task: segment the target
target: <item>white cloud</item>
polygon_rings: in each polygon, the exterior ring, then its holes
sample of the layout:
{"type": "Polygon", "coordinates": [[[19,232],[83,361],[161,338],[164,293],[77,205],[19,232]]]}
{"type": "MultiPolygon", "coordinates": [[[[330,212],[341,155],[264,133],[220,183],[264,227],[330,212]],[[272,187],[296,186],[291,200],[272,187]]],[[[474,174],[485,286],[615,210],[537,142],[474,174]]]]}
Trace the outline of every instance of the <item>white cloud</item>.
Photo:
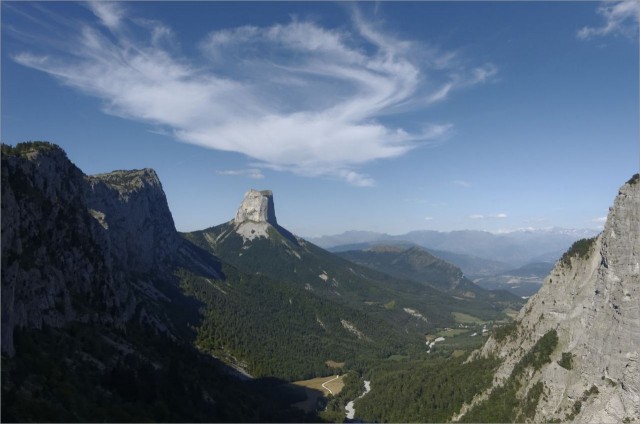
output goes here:
{"type": "Polygon", "coordinates": [[[424,219],[425,221],[429,221],[434,220],[434,217],[429,216],[425,216],[424,219]]]}
{"type": "Polygon", "coordinates": [[[125,11],[121,3],[95,0],[85,3],[88,8],[96,15],[104,26],[111,30],[115,30],[119,28],[122,19],[125,14],[125,11]]]}
{"type": "Polygon", "coordinates": [[[640,19],[640,3],[636,0],[625,0],[621,1],[604,1],[599,7],[597,11],[605,20],[602,26],[596,27],[585,26],[576,33],[579,39],[587,40],[593,37],[620,34],[630,36],[636,33],[638,26],[638,22],[640,19]]]}
{"type": "Polygon", "coordinates": [[[494,64],[488,63],[482,66],[477,67],[472,70],[472,77],[467,83],[467,85],[473,85],[479,83],[483,83],[488,81],[496,75],[498,71],[497,67],[494,64]]]}
{"type": "Polygon", "coordinates": [[[265,177],[261,170],[257,169],[249,168],[250,169],[227,170],[220,170],[216,171],[216,174],[224,176],[241,176],[253,179],[264,179],[265,177]]]}
{"type": "Polygon", "coordinates": [[[607,219],[607,216],[600,216],[602,217],[597,217],[589,220],[589,221],[594,227],[599,229],[603,228],[606,223],[607,219]]]}
{"type": "Polygon", "coordinates": [[[496,214],[491,214],[487,215],[479,214],[474,214],[469,216],[470,219],[504,219],[509,217],[506,213],[498,213],[496,214]]]}
{"type": "Polygon", "coordinates": [[[467,181],[461,180],[455,180],[451,181],[452,184],[467,188],[471,187],[471,183],[467,181]]]}
{"type": "Polygon", "coordinates": [[[349,183],[355,186],[366,187],[370,187],[375,186],[375,181],[371,178],[365,175],[360,174],[353,171],[343,170],[338,174],[342,177],[349,183]]]}
{"type": "Polygon", "coordinates": [[[92,26],[78,21],[78,33],[49,35],[50,50],[43,54],[24,52],[12,56],[18,63],[50,74],[66,85],[103,100],[105,112],[125,118],[143,121],[168,130],[177,140],[219,150],[242,153],[258,162],[258,166],[310,176],[327,176],[341,179],[355,186],[374,186],[374,179],[357,171],[359,167],[374,160],[398,157],[424,144],[432,144],[447,137],[453,130],[453,124],[445,122],[416,122],[411,130],[381,122],[378,118],[398,111],[406,104],[444,100],[454,88],[483,83],[495,75],[497,68],[489,63],[472,69],[454,63],[455,54],[425,47],[426,63],[419,63],[414,52],[422,50],[419,43],[398,39],[383,32],[353,8],[353,26],[349,29],[326,29],[313,22],[295,20],[266,27],[244,26],[210,32],[199,44],[201,56],[187,58],[177,53],[176,37],[171,28],[159,22],[128,17],[128,10],[118,3],[92,2],[87,4],[103,26],[92,26]]]}

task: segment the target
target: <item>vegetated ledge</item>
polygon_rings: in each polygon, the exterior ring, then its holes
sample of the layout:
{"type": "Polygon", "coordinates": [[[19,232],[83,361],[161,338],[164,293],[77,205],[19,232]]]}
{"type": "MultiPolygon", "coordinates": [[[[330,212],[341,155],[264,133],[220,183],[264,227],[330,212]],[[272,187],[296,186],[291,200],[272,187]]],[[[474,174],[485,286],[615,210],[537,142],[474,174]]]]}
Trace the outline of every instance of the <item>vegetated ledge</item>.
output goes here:
{"type": "Polygon", "coordinates": [[[588,257],[589,252],[592,246],[595,242],[598,236],[591,238],[587,238],[578,240],[572,244],[572,245],[562,256],[560,260],[563,264],[570,266],[570,260],[572,257],[576,257],[584,259],[588,257]]]}
{"type": "Polygon", "coordinates": [[[626,183],[626,184],[630,185],[634,185],[639,183],[640,181],[640,173],[637,173],[631,177],[626,183]]]}
{"type": "Polygon", "coordinates": [[[545,390],[544,382],[540,380],[531,386],[524,396],[519,395],[530,379],[527,375],[526,370],[531,369],[535,372],[539,371],[544,365],[551,362],[551,356],[558,344],[557,330],[553,329],[544,334],[518,362],[514,367],[510,375],[502,385],[494,387],[487,397],[475,404],[457,422],[521,422],[532,420],[535,416],[538,403],[545,390]]]}
{"type": "Polygon", "coordinates": [[[45,141],[28,141],[26,142],[21,142],[16,144],[16,146],[12,146],[7,144],[2,143],[1,150],[2,154],[15,155],[21,155],[21,154],[36,150],[62,150],[59,146],[53,143],[45,141]]]}

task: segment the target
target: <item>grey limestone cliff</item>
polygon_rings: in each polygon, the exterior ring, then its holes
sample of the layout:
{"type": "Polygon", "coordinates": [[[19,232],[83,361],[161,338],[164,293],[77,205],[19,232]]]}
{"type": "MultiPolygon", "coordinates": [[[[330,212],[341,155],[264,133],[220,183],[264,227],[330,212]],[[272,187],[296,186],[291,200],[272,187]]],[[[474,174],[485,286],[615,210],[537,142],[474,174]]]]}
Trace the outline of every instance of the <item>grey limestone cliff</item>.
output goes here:
{"type": "Polygon", "coordinates": [[[247,221],[258,222],[266,222],[276,226],[277,222],[275,214],[275,210],[272,191],[268,190],[258,191],[251,188],[245,195],[241,204],[237,211],[235,219],[235,224],[240,224],[247,221]]]}
{"type": "Polygon", "coordinates": [[[495,354],[502,359],[502,364],[496,374],[496,384],[502,384],[510,375],[514,367],[542,336],[553,329],[557,332],[558,343],[547,364],[538,371],[529,370],[521,396],[540,380],[546,389],[535,410],[534,422],[562,421],[574,419],[578,422],[640,422],[640,371],[638,364],[640,357],[640,182],[637,174],[622,186],[609,213],[603,232],[594,239],[575,245],[556,265],[537,294],[531,298],[517,317],[518,324],[513,334],[499,341],[491,337],[482,349],[481,355],[495,354]]]}
{"type": "Polygon", "coordinates": [[[155,171],[150,169],[118,171],[88,177],[86,196],[88,210],[100,223],[108,236],[107,246],[120,267],[136,272],[147,273],[154,270],[165,269],[170,265],[180,241],[159,179],[155,171]]]}
{"type": "Polygon", "coordinates": [[[15,147],[3,146],[2,151],[2,351],[10,356],[14,354],[13,337],[14,329],[19,327],[40,328],[44,325],[60,327],[71,321],[94,322],[121,327],[135,315],[151,319],[146,312],[140,310],[140,287],[147,286],[143,291],[152,292],[150,278],[169,264],[180,241],[157,176],[153,170],[123,171],[88,177],[69,161],[62,149],[49,143],[24,143],[15,147]]]}
{"type": "Polygon", "coordinates": [[[260,237],[269,238],[268,230],[270,226],[278,227],[275,213],[275,209],[272,192],[268,190],[261,191],[250,189],[245,195],[236,213],[235,219],[233,221],[236,232],[243,237],[243,240],[252,240],[260,237]]]}

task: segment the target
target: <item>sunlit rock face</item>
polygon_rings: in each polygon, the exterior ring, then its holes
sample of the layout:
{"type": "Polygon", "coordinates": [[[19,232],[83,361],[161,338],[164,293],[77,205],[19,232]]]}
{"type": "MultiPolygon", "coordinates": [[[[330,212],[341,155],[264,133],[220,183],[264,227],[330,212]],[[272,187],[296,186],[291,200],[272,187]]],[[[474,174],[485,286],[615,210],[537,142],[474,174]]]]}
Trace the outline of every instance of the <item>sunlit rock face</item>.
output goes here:
{"type": "Polygon", "coordinates": [[[495,384],[500,384],[509,376],[515,365],[532,346],[548,331],[557,330],[558,344],[549,361],[539,372],[531,373],[524,393],[539,380],[544,383],[546,396],[542,397],[537,406],[534,422],[572,419],[578,422],[610,423],[633,422],[640,420],[640,304],[640,177],[636,175],[621,187],[609,214],[603,232],[589,244],[588,250],[581,255],[572,255],[558,262],[538,293],[529,300],[517,318],[518,326],[514,336],[498,341],[491,336],[483,348],[482,355],[497,355],[503,362],[495,376],[495,384]],[[568,369],[559,365],[562,353],[572,353],[572,366],[568,369]]]}
{"type": "Polygon", "coordinates": [[[245,241],[261,237],[269,238],[268,230],[270,226],[277,226],[273,196],[272,192],[269,190],[260,191],[251,189],[246,193],[242,202],[236,213],[234,222],[237,233],[241,235],[245,241]]]}
{"type": "Polygon", "coordinates": [[[236,224],[241,224],[246,221],[259,222],[267,222],[275,226],[277,222],[276,218],[272,192],[269,190],[259,191],[251,189],[247,192],[236,214],[235,221],[236,224]]]}

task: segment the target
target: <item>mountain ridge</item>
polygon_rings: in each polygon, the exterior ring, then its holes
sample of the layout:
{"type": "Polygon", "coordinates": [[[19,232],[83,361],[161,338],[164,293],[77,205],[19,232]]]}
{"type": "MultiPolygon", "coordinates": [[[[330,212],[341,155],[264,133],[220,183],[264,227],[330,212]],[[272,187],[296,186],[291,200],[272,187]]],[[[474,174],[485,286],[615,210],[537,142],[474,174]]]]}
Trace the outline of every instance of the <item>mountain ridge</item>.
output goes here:
{"type": "MultiPolygon", "coordinates": [[[[345,320],[352,324],[339,324],[332,330],[339,341],[356,333],[349,328],[356,328],[362,339],[373,346],[377,344],[398,346],[403,344],[417,348],[424,346],[424,334],[439,326],[446,327],[457,325],[452,312],[467,312],[488,320],[503,318],[502,308],[490,303],[477,301],[471,297],[454,296],[419,282],[397,277],[356,264],[322,249],[292,234],[280,225],[275,226],[263,221],[258,223],[264,224],[263,233],[255,237],[248,237],[240,226],[248,224],[246,220],[239,222],[232,220],[226,223],[198,231],[182,234],[185,238],[201,248],[219,257],[225,262],[247,274],[258,275],[280,282],[295,291],[302,290],[309,299],[315,299],[319,302],[331,302],[340,314],[348,314],[358,321],[345,320]],[[364,316],[368,317],[366,321],[361,321],[364,316]]],[[[322,315],[317,330],[336,318],[322,315]]],[[[370,346],[362,346],[360,351],[372,353],[370,346]]]]}
{"type": "Polygon", "coordinates": [[[157,174],[147,169],[86,176],[72,163],[60,147],[47,142],[29,142],[13,146],[2,145],[2,422],[101,421],[115,422],[240,421],[303,421],[307,415],[290,408],[288,398],[262,386],[260,381],[244,383],[232,376],[234,371],[215,359],[198,351],[192,344],[201,321],[203,303],[183,292],[176,269],[193,270],[203,277],[222,278],[221,265],[217,259],[187,242],[176,231],[157,174]]]}
{"type": "Polygon", "coordinates": [[[528,263],[551,259],[555,261],[559,256],[559,252],[563,252],[577,239],[597,234],[596,230],[574,230],[553,228],[533,231],[528,230],[516,231],[505,233],[493,233],[476,230],[460,230],[445,232],[430,230],[418,230],[399,235],[392,235],[367,231],[348,231],[338,235],[317,237],[309,237],[310,241],[322,247],[331,249],[337,246],[361,243],[402,242],[414,243],[428,249],[475,256],[483,259],[508,263],[508,268],[518,267],[528,263]]]}
{"type": "Polygon", "coordinates": [[[397,277],[409,279],[435,288],[454,295],[482,299],[487,302],[498,304],[503,302],[518,309],[522,301],[517,297],[504,292],[490,292],[475,284],[464,276],[463,272],[457,267],[438,258],[423,248],[418,246],[403,247],[398,245],[385,245],[379,244],[362,250],[346,251],[339,253],[340,256],[359,264],[370,267],[397,277]]]}
{"type": "Polygon", "coordinates": [[[532,297],[518,315],[515,324],[496,332],[476,354],[484,357],[496,355],[503,361],[495,375],[493,391],[486,400],[479,400],[462,411],[462,420],[469,421],[492,419],[502,421],[515,417],[511,411],[503,410],[504,415],[494,415],[495,404],[521,403],[524,394],[533,390],[540,393],[528,410],[528,417],[535,422],[574,420],[581,422],[629,422],[640,418],[640,373],[637,366],[640,353],[640,287],[640,185],[638,173],[621,187],[609,212],[603,232],[594,238],[577,241],[556,264],[537,294],[532,297]],[[522,374],[528,376],[524,381],[519,379],[522,374]]]}

